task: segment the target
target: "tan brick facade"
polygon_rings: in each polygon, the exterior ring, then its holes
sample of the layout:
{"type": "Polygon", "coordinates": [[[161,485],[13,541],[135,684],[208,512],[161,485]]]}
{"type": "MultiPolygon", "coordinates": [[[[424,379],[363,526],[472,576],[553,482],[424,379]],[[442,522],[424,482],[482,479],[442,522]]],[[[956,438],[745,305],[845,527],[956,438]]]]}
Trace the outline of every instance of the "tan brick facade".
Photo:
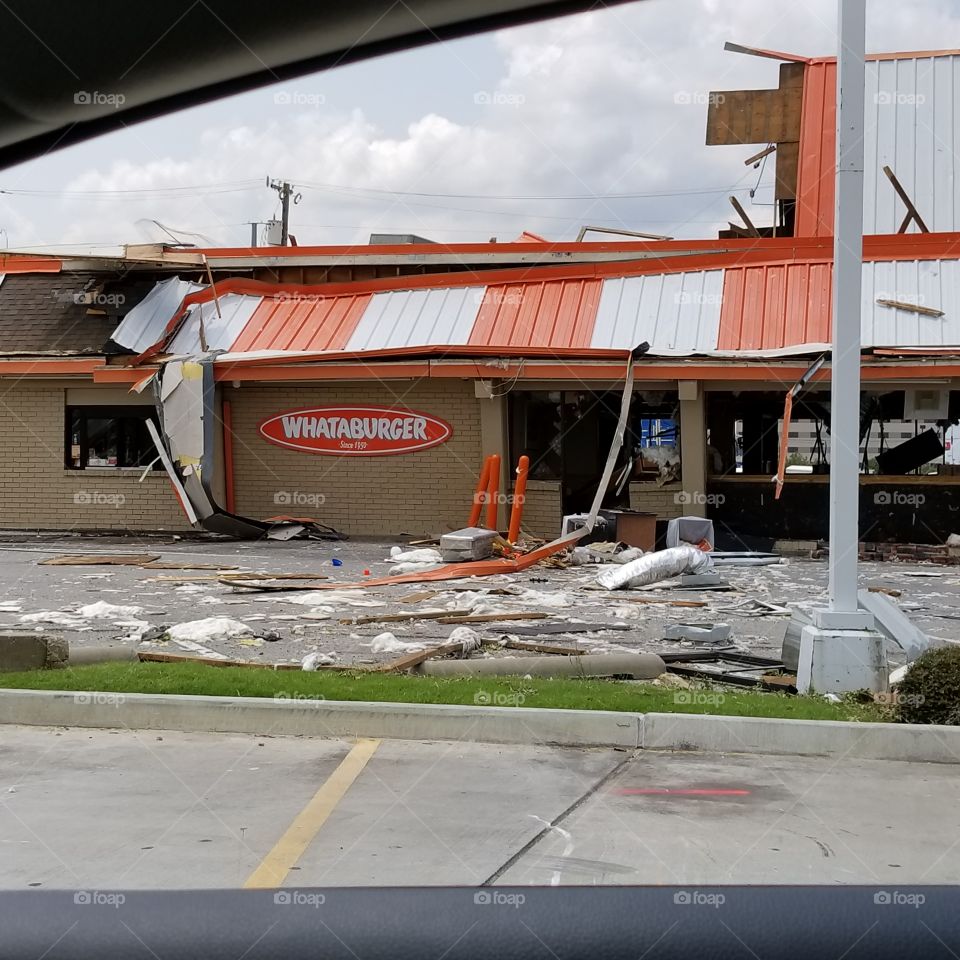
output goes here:
{"type": "Polygon", "coordinates": [[[255,384],[223,387],[223,397],[232,404],[236,509],[239,514],[261,519],[279,514],[311,516],[352,536],[429,536],[466,526],[481,460],[480,401],[476,400],[472,381],[436,380],[417,382],[398,381],[385,384],[376,381],[321,384],[255,384]],[[444,443],[418,453],[375,457],[340,457],[319,455],[282,448],[265,440],[257,431],[261,420],[286,411],[316,406],[366,404],[415,409],[442,418],[453,427],[452,437],[444,443]]]}
{"type": "Polygon", "coordinates": [[[654,482],[630,483],[630,505],[631,509],[655,514],[660,519],[668,519],[697,512],[684,506],[683,490],[681,483],[675,483],[659,486],[654,482]]]}
{"type": "Polygon", "coordinates": [[[556,481],[530,480],[527,485],[521,527],[525,533],[548,540],[552,540],[560,535],[562,519],[560,483],[556,481]]]}
{"type": "MultiPolygon", "coordinates": [[[[190,529],[164,471],[152,472],[140,483],[141,470],[94,469],[75,471],[64,468],[65,409],[68,385],[59,381],[0,380],[0,527],[8,529],[149,531],[190,529]]],[[[113,403],[114,393],[106,388],[103,403],[113,403]]],[[[90,388],[89,402],[97,402],[96,388],[90,388]]]]}

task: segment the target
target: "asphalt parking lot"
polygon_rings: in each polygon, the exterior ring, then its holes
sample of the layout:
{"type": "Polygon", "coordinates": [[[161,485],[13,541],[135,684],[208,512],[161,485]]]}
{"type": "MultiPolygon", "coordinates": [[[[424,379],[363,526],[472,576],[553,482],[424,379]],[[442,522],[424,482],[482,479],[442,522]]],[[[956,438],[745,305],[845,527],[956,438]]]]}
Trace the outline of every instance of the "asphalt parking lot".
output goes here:
{"type": "Polygon", "coordinates": [[[750,755],[632,752],[451,742],[358,741],[151,732],[5,727],[0,744],[0,885],[5,889],[291,888],[330,885],[810,883],[823,884],[960,883],[960,779],[955,765],[750,755]]]}

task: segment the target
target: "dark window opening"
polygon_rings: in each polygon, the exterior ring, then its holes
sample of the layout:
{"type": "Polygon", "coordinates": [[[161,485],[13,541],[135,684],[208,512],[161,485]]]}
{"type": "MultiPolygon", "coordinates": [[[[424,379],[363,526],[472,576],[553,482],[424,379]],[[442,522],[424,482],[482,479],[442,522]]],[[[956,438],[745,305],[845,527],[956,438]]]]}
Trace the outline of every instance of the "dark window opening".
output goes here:
{"type": "MultiPolygon", "coordinates": [[[[146,426],[148,420],[154,419],[154,411],[149,407],[72,406],[66,408],[65,439],[65,464],[68,469],[110,469],[146,467],[156,459],[157,453],[146,426]]],[[[160,465],[155,463],[154,468],[159,469],[160,465]]]]}
{"type": "MultiPolygon", "coordinates": [[[[618,391],[574,391],[518,391],[510,397],[510,436],[511,462],[515,463],[522,454],[530,458],[530,479],[559,481],[564,514],[589,510],[615,432],[620,410],[621,396],[618,391]]],[[[636,392],[632,399],[627,431],[610,486],[602,502],[604,507],[629,505],[629,480],[656,480],[664,468],[663,461],[678,458],[676,394],[665,391],[636,392]]]]}

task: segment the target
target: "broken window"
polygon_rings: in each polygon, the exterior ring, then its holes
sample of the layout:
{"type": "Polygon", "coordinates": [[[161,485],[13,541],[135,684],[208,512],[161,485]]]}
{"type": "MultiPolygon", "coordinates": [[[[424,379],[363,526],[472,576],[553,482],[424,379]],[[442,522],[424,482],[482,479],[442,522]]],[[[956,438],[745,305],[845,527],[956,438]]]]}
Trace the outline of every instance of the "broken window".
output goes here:
{"type": "Polygon", "coordinates": [[[142,406],[120,407],[108,406],[67,406],[66,411],[65,464],[68,469],[106,469],[146,467],[156,459],[156,451],[146,427],[147,420],[154,418],[152,408],[142,406]]]}
{"type": "MultiPolygon", "coordinates": [[[[620,392],[599,390],[566,390],[562,391],[517,391],[510,396],[511,456],[513,463],[524,453],[530,458],[530,480],[557,480],[562,487],[564,513],[581,512],[589,508],[617,425],[621,400],[620,392]]],[[[627,480],[665,482],[663,473],[679,471],[679,451],[676,391],[636,391],[633,397],[624,444],[604,506],[612,506],[628,497],[627,480]]]]}

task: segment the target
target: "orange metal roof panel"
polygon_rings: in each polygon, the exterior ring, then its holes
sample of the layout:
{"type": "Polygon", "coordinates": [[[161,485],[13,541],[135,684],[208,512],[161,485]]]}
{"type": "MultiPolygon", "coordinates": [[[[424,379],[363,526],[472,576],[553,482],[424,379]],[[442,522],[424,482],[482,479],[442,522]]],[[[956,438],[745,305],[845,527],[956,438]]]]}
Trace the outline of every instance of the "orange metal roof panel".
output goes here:
{"type": "Polygon", "coordinates": [[[830,341],[831,267],[829,263],[814,262],[728,268],[724,272],[724,284],[717,349],[722,350],[766,350],[830,341]]]}
{"type": "Polygon", "coordinates": [[[469,341],[471,345],[509,346],[590,347],[601,291],[602,279],[590,278],[494,285],[487,287],[469,341]]]}
{"type": "Polygon", "coordinates": [[[233,352],[245,352],[263,350],[318,351],[341,350],[346,346],[373,294],[365,293],[360,295],[284,297],[264,297],[232,347],[233,352]]]}

